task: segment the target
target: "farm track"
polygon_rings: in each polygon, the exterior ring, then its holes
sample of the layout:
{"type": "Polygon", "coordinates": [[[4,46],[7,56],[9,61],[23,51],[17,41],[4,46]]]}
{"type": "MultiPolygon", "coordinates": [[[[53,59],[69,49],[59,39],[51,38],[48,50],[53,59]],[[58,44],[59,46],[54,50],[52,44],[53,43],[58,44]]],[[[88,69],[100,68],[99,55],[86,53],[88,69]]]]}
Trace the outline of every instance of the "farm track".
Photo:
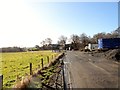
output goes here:
{"type": "Polygon", "coordinates": [[[95,57],[88,53],[81,52],[75,51],[68,51],[66,54],[66,56],[64,60],[65,66],[66,81],[67,87],[72,89],[77,88],[110,88],[117,89],[119,86],[119,79],[120,77],[118,73],[118,64],[117,64],[112,61],[104,59],[106,58],[99,57],[95,57]]]}

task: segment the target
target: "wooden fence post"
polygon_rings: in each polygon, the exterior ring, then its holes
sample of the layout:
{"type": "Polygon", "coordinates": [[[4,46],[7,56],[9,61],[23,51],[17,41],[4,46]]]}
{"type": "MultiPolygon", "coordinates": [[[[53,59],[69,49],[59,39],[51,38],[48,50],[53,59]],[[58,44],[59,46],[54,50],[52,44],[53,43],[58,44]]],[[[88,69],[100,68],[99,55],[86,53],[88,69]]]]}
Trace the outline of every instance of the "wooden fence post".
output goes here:
{"type": "Polygon", "coordinates": [[[38,68],[40,68],[40,65],[38,65],[38,68]]]}
{"type": "Polygon", "coordinates": [[[53,60],[53,56],[52,54],[52,58],[53,60]]]}
{"type": "Polygon", "coordinates": [[[41,58],[41,63],[43,69],[43,58],[41,58]]]}
{"type": "Polygon", "coordinates": [[[49,65],[49,56],[47,56],[47,59],[49,65]]]}
{"type": "Polygon", "coordinates": [[[32,75],[32,63],[30,63],[30,75],[32,75]]]}
{"type": "Polygon", "coordinates": [[[0,90],[2,90],[3,86],[3,75],[0,75],[0,90]]]}

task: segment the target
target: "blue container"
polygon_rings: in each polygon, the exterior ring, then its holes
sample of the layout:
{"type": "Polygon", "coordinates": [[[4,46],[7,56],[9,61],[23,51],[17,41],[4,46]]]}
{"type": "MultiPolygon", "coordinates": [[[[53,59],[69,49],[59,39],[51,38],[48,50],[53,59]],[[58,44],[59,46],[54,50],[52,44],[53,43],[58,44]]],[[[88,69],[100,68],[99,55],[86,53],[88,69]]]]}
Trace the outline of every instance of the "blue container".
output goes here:
{"type": "Polygon", "coordinates": [[[120,38],[107,38],[105,39],[98,39],[98,48],[101,49],[111,49],[120,48],[120,38]]]}

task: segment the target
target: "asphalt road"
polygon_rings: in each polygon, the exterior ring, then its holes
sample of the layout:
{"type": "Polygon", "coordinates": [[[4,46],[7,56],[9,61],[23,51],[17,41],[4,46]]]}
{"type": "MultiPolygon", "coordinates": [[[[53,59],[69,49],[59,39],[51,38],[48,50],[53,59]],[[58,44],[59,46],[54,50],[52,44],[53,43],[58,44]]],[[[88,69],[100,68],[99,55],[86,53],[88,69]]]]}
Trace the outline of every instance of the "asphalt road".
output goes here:
{"type": "Polygon", "coordinates": [[[115,63],[114,61],[103,59],[105,58],[95,57],[90,54],[84,52],[76,51],[68,51],[67,50],[66,55],[64,59],[65,69],[64,67],[65,73],[65,79],[67,87],[68,88],[118,88],[119,86],[118,73],[118,69],[119,63],[115,63]]]}

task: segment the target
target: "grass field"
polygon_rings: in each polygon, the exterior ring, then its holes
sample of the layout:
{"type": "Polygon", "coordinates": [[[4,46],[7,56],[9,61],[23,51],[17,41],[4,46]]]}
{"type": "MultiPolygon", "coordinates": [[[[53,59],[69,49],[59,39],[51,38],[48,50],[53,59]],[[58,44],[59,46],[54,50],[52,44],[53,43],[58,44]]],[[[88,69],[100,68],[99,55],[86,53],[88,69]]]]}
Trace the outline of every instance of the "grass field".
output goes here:
{"type": "Polygon", "coordinates": [[[50,51],[36,51],[34,52],[25,52],[9,53],[2,53],[2,57],[1,61],[2,63],[2,67],[0,64],[0,72],[2,68],[3,80],[3,87],[6,88],[10,88],[17,82],[16,77],[19,76],[21,80],[21,77],[26,75],[28,74],[29,76],[30,70],[29,63],[32,63],[33,67],[32,71],[33,69],[33,71],[37,69],[38,69],[39,64],[41,68],[41,58],[43,58],[44,64],[44,65],[49,63],[47,61],[47,56],[49,56],[50,61],[52,60],[52,56],[54,56],[54,57],[58,55],[60,53],[54,53],[50,51]]]}

